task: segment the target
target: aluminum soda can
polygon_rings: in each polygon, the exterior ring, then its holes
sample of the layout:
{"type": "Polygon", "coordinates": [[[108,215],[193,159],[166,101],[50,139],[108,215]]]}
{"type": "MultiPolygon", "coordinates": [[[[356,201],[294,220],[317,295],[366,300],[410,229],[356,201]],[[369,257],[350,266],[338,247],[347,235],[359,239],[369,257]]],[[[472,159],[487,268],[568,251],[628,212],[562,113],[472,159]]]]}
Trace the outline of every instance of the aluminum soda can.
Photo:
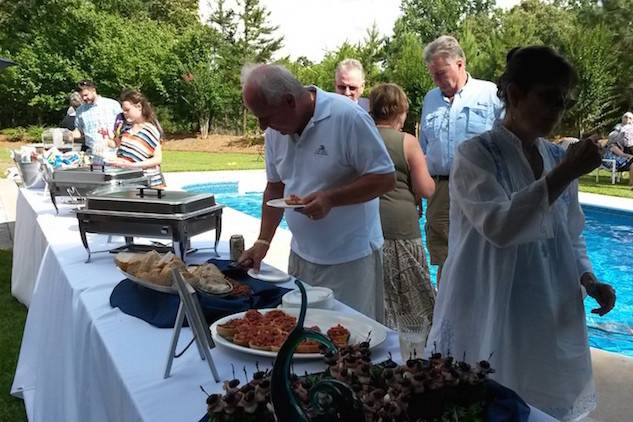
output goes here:
{"type": "Polygon", "coordinates": [[[241,235],[232,235],[229,242],[230,252],[230,260],[233,262],[237,262],[240,257],[245,250],[245,246],[244,237],[241,235]]]}

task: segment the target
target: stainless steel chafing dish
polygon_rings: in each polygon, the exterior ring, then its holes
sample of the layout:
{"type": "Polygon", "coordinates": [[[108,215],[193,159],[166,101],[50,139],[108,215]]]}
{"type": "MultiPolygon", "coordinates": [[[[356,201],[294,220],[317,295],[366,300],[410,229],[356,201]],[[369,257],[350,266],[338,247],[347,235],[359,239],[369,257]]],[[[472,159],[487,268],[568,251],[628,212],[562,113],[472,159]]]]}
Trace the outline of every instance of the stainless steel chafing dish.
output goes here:
{"type": "Polygon", "coordinates": [[[45,166],[45,178],[47,182],[52,202],[57,212],[58,210],[56,197],[61,196],[77,197],[82,199],[97,190],[107,190],[115,188],[122,185],[143,186],[147,186],[148,180],[141,169],[124,169],[112,167],[90,165],[83,167],[64,169],[58,169],[51,171],[45,166]]]}
{"type": "Polygon", "coordinates": [[[87,262],[89,262],[91,253],[86,236],[87,233],[98,233],[125,236],[127,249],[134,250],[133,237],[162,238],[172,239],[174,251],[184,260],[187,248],[191,237],[215,229],[214,249],[217,256],[217,247],[221,233],[222,209],[224,205],[216,204],[214,195],[146,188],[122,188],[118,190],[96,196],[88,196],[84,208],[77,211],[77,215],[82,242],[88,254],[87,262]]]}

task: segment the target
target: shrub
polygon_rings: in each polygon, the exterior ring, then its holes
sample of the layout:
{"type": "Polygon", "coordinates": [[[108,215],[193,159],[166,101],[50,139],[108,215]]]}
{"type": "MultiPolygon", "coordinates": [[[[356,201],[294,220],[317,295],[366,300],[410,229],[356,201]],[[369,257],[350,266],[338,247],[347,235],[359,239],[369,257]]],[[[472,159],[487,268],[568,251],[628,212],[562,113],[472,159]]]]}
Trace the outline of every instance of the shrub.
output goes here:
{"type": "Polygon", "coordinates": [[[30,126],[27,128],[21,127],[11,128],[7,128],[0,131],[0,135],[1,134],[5,136],[7,141],[12,142],[41,142],[41,136],[44,128],[40,126],[30,126]]]}

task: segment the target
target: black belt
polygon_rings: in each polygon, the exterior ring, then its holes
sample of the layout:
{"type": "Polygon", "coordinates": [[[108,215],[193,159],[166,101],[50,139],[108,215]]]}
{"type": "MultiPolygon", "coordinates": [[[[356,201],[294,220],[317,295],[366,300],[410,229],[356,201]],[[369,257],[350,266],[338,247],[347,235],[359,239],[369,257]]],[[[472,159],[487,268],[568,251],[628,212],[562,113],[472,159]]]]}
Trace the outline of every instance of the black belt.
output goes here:
{"type": "Polygon", "coordinates": [[[431,176],[434,180],[439,181],[447,181],[449,180],[449,176],[447,175],[433,175],[435,176],[431,176]]]}

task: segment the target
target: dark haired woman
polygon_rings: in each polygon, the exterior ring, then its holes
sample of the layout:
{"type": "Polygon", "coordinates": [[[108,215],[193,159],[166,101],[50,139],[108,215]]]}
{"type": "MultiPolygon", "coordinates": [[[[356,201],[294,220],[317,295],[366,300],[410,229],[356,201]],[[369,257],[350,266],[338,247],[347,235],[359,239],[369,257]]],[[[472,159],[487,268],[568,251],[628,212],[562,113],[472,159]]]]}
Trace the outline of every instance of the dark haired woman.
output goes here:
{"type": "Polygon", "coordinates": [[[534,46],[510,51],[506,68],[498,84],[500,97],[507,105],[504,121],[492,130],[465,142],[458,147],[450,180],[450,220],[449,253],[443,276],[448,280],[439,291],[435,309],[433,328],[427,344],[460,357],[465,353],[468,361],[490,358],[497,371],[496,379],[514,390],[529,403],[562,420],[572,420],[587,414],[595,407],[595,397],[583,302],[583,289],[601,305],[592,312],[603,315],[611,310],[615,302],[615,293],[609,285],[597,281],[588,259],[582,233],[584,218],[578,202],[577,179],[598,166],[601,161],[599,149],[593,139],[586,139],[571,146],[565,155],[562,149],[544,139],[558,123],[570,99],[570,93],[577,79],[574,69],[566,60],[548,47],[534,46]]]}
{"type": "Polygon", "coordinates": [[[164,185],[164,179],[160,169],[162,154],[160,142],[161,132],[154,112],[149,102],[140,92],[133,90],[123,91],[120,99],[123,112],[124,121],[118,123],[115,132],[114,141],[117,147],[116,159],[108,162],[109,165],[125,168],[137,168],[142,169],[148,178],[150,186],[159,186],[164,185]]]}

